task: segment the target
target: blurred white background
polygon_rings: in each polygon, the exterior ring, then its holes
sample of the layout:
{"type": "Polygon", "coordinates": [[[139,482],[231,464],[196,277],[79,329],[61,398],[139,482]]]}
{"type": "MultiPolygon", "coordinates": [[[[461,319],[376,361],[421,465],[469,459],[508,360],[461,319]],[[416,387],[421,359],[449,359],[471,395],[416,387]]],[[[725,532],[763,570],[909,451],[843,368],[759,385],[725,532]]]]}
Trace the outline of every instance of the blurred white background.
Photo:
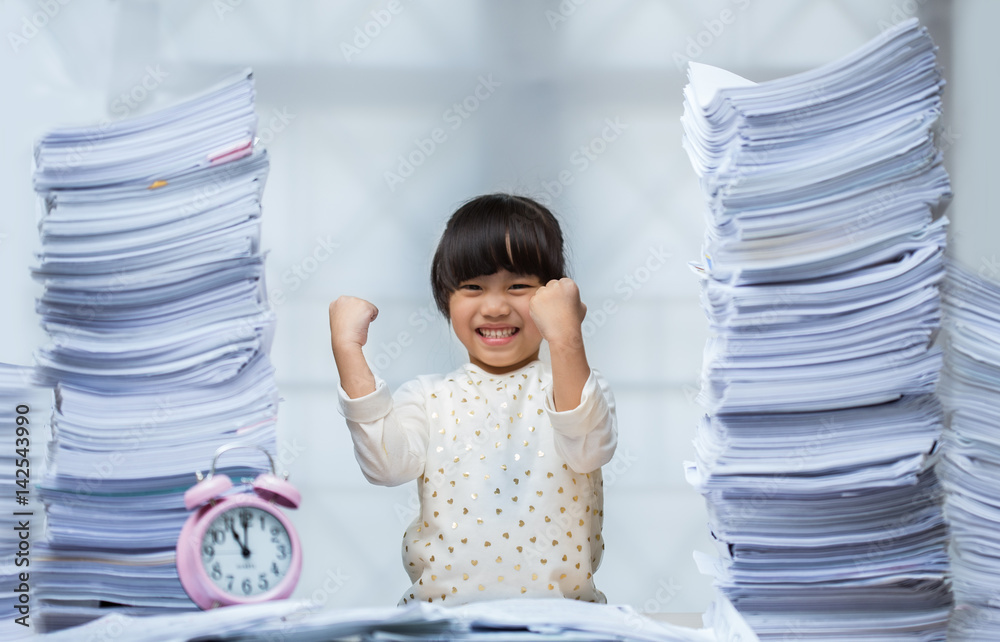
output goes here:
{"type": "Polygon", "coordinates": [[[956,197],[950,209],[954,255],[985,277],[1000,278],[993,150],[1000,140],[996,123],[999,3],[992,0],[751,0],[373,1],[10,0],[0,5],[0,72],[5,96],[0,104],[0,175],[4,212],[0,220],[1,361],[27,365],[44,338],[32,305],[39,289],[27,272],[38,244],[31,170],[32,142],[50,128],[141,114],[193,93],[248,65],[255,70],[261,138],[271,154],[271,174],[265,191],[263,240],[279,326],[271,354],[284,400],[279,420],[283,459],[304,499],[294,518],[304,539],[306,566],[296,597],[314,597],[335,606],[394,604],[408,583],[399,554],[402,531],[415,513],[415,486],[384,489],[366,484],[358,468],[335,396],[337,376],[329,345],[326,307],[340,293],[365,297],[381,308],[368,343],[368,359],[393,388],[418,374],[446,371],[467,358],[433,305],[429,285],[429,260],[447,216],[465,199],[491,191],[516,191],[547,201],[562,221],[570,249],[570,268],[589,307],[588,356],[614,386],[621,440],[616,459],[605,468],[607,552],[596,582],[612,601],[651,611],[702,612],[711,599],[710,579],[697,573],[691,551],[712,551],[703,501],[684,481],[682,462],[694,456],[691,443],[700,411],[695,403],[706,325],[689,261],[699,257],[703,207],[697,181],[680,146],[681,93],[687,59],[718,65],[757,81],[803,71],[838,58],[902,19],[916,15],[932,30],[947,80],[943,139],[956,197]],[[401,158],[424,159],[408,174],[401,158]]]}

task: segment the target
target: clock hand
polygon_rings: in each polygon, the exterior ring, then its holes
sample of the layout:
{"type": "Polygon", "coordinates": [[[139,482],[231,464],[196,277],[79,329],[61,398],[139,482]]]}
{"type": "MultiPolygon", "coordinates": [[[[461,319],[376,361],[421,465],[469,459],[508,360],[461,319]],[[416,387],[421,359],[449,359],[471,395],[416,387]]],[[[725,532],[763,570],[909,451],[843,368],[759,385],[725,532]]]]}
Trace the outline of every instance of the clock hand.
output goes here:
{"type": "Polygon", "coordinates": [[[243,557],[248,557],[250,553],[249,551],[241,540],[237,532],[236,531],[235,526],[231,526],[231,531],[235,539],[240,546],[243,557]]]}
{"type": "Polygon", "coordinates": [[[241,521],[243,528],[244,532],[243,543],[244,543],[243,554],[244,557],[250,557],[250,551],[248,547],[248,526],[251,520],[251,517],[249,513],[243,513],[241,516],[241,521]]]}

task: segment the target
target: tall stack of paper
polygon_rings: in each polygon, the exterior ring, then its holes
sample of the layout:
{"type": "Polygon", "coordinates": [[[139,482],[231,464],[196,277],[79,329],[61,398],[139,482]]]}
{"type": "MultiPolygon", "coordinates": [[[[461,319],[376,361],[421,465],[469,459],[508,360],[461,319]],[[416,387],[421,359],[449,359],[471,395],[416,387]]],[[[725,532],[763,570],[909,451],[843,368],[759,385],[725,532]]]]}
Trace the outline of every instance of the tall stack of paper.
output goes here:
{"type": "Polygon", "coordinates": [[[704,264],[700,266],[703,304],[713,335],[705,349],[701,401],[708,411],[696,438],[697,462],[688,467],[690,480],[707,497],[712,535],[718,540],[722,558],[699,561],[762,639],[943,639],[950,606],[941,488],[933,469],[943,414],[933,394],[941,363],[940,350],[931,345],[939,320],[946,219],[934,217],[950,186],[930,129],[939,115],[941,86],[931,39],[914,21],[901,24],[840,61],[806,73],[758,84],[715,68],[691,62],[683,117],[684,143],[708,201],[704,264]]]}
{"type": "MultiPolygon", "coordinates": [[[[252,74],[249,70],[197,97],[154,113],[100,127],[55,130],[37,144],[35,185],[44,206],[39,226],[43,248],[33,275],[45,285],[37,307],[51,342],[37,352],[38,372],[56,387],[53,461],[42,490],[48,513],[48,544],[37,554],[47,562],[35,588],[48,626],[60,627],[98,616],[98,606],[127,605],[146,612],[193,608],[179,583],[174,564],[175,542],[187,514],[182,493],[195,482],[194,471],[207,469],[217,446],[235,441],[274,450],[277,394],[268,354],[273,325],[263,280],[263,257],[259,249],[261,196],[268,168],[266,152],[253,146],[256,123],[252,74]]],[[[255,450],[239,449],[219,462],[220,470],[237,476],[265,468],[267,459],[255,450]]]]}
{"type": "Polygon", "coordinates": [[[949,264],[944,296],[944,325],[948,341],[941,394],[948,418],[943,455],[939,468],[947,493],[946,512],[952,536],[951,555],[953,584],[957,605],[951,621],[949,640],[1000,640],[1000,474],[1000,284],[977,276],[954,264],[949,264]]]}
{"type": "Polygon", "coordinates": [[[49,433],[48,421],[51,415],[51,390],[35,385],[33,369],[0,363],[0,473],[0,496],[6,504],[0,512],[0,585],[6,588],[7,598],[0,606],[0,639],[13,640],[35,634],[36,623],[34,591],[37,576],[34,546],[43,534],[44,512],[35,485],[42,472],[49,433]]]}

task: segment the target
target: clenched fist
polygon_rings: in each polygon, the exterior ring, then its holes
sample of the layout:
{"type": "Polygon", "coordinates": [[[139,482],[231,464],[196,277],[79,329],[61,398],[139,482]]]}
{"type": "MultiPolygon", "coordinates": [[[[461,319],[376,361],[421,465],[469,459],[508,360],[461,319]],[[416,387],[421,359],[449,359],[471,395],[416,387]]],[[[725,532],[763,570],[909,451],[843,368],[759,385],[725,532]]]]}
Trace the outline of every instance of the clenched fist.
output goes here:
{"type": "Polygon", "coordinates": [[[562,343],[577,345],[582,343],[582,323],[586,314],[586,305],[581,301],[578,287],[572,279],[566,277],[556,280],[552,280],[536,290],[529,302],[529,312],[542,337],[551,344],[562,343]]]}
{"type": "Polygon", "coordinates": [[[335,354],[340,348],[359,347],[363,346],[367,343],[369,325],[375,320],[378,314],[378,310],[376,306],[366,300],[350,296],[341,296],[329,305],[329,317],[331,336],[331,343],[335,354]]]}

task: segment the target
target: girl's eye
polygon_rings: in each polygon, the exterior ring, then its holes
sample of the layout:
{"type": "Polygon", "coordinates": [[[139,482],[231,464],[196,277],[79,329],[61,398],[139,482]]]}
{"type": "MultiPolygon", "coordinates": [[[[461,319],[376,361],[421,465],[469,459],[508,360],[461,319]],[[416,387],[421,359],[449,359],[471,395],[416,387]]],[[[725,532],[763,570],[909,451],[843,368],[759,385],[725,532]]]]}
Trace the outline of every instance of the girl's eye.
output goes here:
{"type": "Polygon", "coordinates": [[[514,284],[510,287],[517,289],[525,288],[529,288],[533,287],[532,285],[524,283],[516,283],[518,284],[514,284]]]}
{"type": "Polygon", "coordinates": [[[464,284],[459,286],[459,289],[463,289],[476,290],[481,289],[479,285],[473,284],[464,284]]]}

